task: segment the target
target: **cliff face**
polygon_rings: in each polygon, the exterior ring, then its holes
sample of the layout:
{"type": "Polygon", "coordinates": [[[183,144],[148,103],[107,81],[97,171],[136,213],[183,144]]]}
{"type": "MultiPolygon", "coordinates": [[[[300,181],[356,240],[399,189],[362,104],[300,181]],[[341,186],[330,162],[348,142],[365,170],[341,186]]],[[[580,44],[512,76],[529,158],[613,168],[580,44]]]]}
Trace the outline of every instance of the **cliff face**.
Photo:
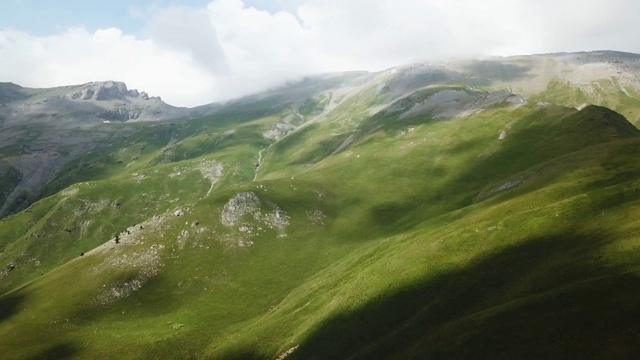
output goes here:
{"type": "Polygon", "coordinates": [[[122,82],[108,81],[104,82],[95,82],[83,85],[83,89],[68,93],[67,97],[73,100],[91,100],[102,101],[121,100],[125,101],[129,98],[140,98],[143,100],[148,100],[149,96],[144,92],[140,93],[137,89],[128,90],[126,84],[122,82]]]}

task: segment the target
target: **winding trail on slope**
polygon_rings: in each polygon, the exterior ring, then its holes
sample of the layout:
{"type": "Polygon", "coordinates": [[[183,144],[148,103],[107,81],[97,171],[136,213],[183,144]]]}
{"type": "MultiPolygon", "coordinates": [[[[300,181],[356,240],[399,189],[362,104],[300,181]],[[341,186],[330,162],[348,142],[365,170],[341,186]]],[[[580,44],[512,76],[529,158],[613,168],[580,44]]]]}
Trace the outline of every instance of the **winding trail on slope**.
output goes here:
{"type": "Polygon", "coordinates": [[[252,181],[256,181],[258,176],[259,171],[264,161],[263,154],[264,151],[269,149],[275,144],[286,137],[305,124],[305,117],[301,114],[300,114],[298,110],[295,106],[291,105],[290,107],[293,113],[293,115],[299,117],[301,121],[301,125],[297,127],[292,131],[283,136],[282,138],[275,141],[265,148],[261,149],[258,153],[258,162],[255,169],[254,173],[254,177],[252,181]]]}
{"type": "Polygon", "coordinates": [[[290,108],[292,109],[293,115],[299,117],[301,121],[301,126],[303,122],[304,124],[305,118],[301,113],[300,114],[298,108],[291,106],[290,108]]]}
{"type": "Polygon", "coordinates": [[[272,142],[272,144],[265,148],[260,150],[258,153],[259,157],[258,158],[258,162],[256,166],[254,176],[253,181],[256,181],[257,179],[258,174],[259,170],[262,165],[263,161],[262,155],[263,151],[264,151],[270,148],[273,144],[272,142]]]}

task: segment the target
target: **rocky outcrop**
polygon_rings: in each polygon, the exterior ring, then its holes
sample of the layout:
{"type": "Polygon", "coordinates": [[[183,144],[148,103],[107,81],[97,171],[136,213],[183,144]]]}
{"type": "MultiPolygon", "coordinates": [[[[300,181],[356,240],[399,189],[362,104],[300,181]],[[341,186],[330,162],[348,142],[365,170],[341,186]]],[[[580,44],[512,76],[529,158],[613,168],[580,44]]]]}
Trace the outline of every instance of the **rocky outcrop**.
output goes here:
{"type": "Polygon", "coordinates": [[[129,108],[125,106],[122,106],[112,110],[108,110],[98,114],[97,117],[110,121],[120,121],[124,122],[125,121],[138,119],[142,113],[142,109],[138,107],[129,108]]]}
{"type": "Polygon", "coordinates": [[[12,271],[17,267],[13,264],[8,264],[5,268],[0,271],[0,279],[7,277],[11,271],[12,271]]]}
{"type": "Polygon", "coordinates": [[[73,127],[80,125],[130,121],[153,121],[201,116],[213,112],[211,107],[203,107],[197,111],[191,109],[174,107],[163,102],[160,97],[153,97],[144,92],[133,89],[129,89],[125,83],[116,81],[105,81],[103,82],[94,82],[78,85],[41,89],[26,88],[10,83],[0,83],[0,125],[23,125],[29,123],[47,123],[57,126],[73,127]]]}
{"type": "Polygon", "coordinates": [[[108,81],[104,82],[94,82],[83,85],[81,89],[70,92],[65,96],[69,99],[87,101],[87,100],[106,101],[120,100],[125,101],[131,98],[138,98],[142,100],[147,100],[151,99],[146,92],[140,92],[135,89],[129,90],[124,82],[108,81]]]}
{"type": "Polygon", "coordinates": [[[286,229],[289,225],[290,216],[276,204],[269,202],[266,203],[266,209],[263,209],[261,201],[254,192],[244,192],[238,194],[229,200],[222,209],[221,219],[221,223],[227,227],[237,227],[237,232],[253,236],[259,233],[265,229],[271,229],[276,230],[279,236],[286,236],[286,229]]]}
{"type": "Polygon", "coordinates": [[[259,214],[260,206],[260,201],[254,192],[243,192],[230,199],[228,203],[224,207],[221,216],[221,222],[226,226],[233,226],[246,214],[259,214]]]}

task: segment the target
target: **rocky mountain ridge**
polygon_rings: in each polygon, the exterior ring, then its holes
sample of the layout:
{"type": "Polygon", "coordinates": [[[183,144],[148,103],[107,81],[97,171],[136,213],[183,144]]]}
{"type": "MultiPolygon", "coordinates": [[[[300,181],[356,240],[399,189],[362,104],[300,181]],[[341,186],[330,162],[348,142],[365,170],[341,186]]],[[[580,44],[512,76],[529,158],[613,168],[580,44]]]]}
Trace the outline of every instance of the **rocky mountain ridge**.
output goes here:
{"type": "Polygon", "coordinates": [[[0,83],[0,116],[4,125],[32,123],[47,123],[54,126],[71,127],[92,124],[100,122],[123,121],[155,121],[180,118],[193,116],[194,111],[190,109],[174,107],[163,102],[160,97],[150,96],[145,92],[141,92],[135,89],[128,89],[124,82],[112,81],[104,81],[78,85],[41,89],[26,88],[10,83],[0,83]]]}
{"type": "MultiPolygon", "coordinates": [[[[66,96],[73,100],[94,100],[98,101],[121,100],[127,100],[127,98],[136,98],[140,97],[143,100],[149,100],[149,95],[145,92],[140,92],[136,89],[128,90],[127,85],[123,82],[107,81],[105,82],[93,82],[82,85],[82,89],[67,94],[66,96]]],[[[157,100],[161,100],[159,96],[157,100]]]]}

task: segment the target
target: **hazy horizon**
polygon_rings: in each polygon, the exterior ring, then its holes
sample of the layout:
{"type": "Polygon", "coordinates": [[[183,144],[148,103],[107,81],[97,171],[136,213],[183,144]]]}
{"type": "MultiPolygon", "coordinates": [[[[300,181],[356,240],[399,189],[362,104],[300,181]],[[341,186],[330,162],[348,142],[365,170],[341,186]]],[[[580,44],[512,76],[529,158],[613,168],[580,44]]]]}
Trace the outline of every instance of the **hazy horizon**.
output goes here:
{"type": "Polygon", "coordinates": [[[573,0],[560,2],[523,0],[515,1],[493,0],[480,3],[469,1],[456,2],[408,0],[393,3],[382,1],[257,0],[119,1],[97,4],[81,4],[71,1],[58,1],[54,9],[43,0],[8,0],[0,17],[0,81],[31,87],[51,87],[110,80],[125,82],[128,86],[162,98],[171,105],[190,107],[247,95],[313,74],[356,70],[377,71],[411,62],[455,57],[520,55],[544,53],[601,50],[640,52],[640,42],[634,38],[634,16],[640,5],[627,0],[607,1],[598,0],[587,4],[573,0]]]}

